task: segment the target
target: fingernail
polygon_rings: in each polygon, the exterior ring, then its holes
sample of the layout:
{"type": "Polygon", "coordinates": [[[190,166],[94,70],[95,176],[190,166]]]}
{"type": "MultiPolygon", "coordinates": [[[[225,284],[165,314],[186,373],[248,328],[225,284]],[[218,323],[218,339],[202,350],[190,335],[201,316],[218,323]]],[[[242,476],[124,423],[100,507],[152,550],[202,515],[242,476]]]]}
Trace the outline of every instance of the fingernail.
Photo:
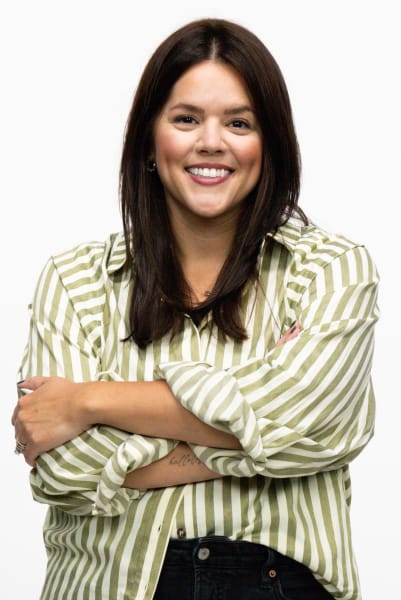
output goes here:
{"type": "Polygon", "coordinates": [[[25,381],[25,379],[23,379],[19,381],[18,380],[17,385],[19,385],[25,381]]]}
{"type": "Polygon", "coordinates": [[[294,320],[290,325],[289,327],[291,328],[296,324],[296,320],[294,320]]]}
{"type": "Polygon", "coordinates": [[[296,329],[296,326],[295,325],[290,328],[289,333],[293,333],[296,329]]]}

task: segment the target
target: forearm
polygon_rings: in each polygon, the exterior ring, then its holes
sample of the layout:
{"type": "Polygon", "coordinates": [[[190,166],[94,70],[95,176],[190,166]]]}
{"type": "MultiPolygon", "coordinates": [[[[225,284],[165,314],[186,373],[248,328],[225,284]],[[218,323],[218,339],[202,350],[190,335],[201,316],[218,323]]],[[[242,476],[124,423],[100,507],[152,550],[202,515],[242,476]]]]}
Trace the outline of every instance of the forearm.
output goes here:
{"type": "Polygon", "coordinates": [[[178,440],[211,447],[231,449],[240,449],[241,445],[236,437],[207,425],[182,406],[176,399],[165,381],[154,382],[95,382],[82,384],[85,398],[84,403],[87,418],[92,423],[100,423],[131,432],[144,435],[178,440]]]}
{"type": "MultiPolygon", "coordinates": [[[[25,459],[32,467],[39,455],[72,440],[94,425],[105,425],[119,430],[167,440],[181,441],[209,448],[217,448],[231,450],[243,450],[239,438],[229,433],[230,429],[223,431],[212,424],[206,424],[203,416],[195,416],[195,411],[189,410],[175,397],[165,380],[146,382],[106,382],[94,381],[82,383],[75,383],[62,377],[34,376],[22,381],[20,386],[34,393],[19,399],[13,417],[16,436],[27,444],[25,459]]],[[[281,339],[282,343],[299,334],[296,327],[292,327],[281,339]]],[[[197,389],[195,397],[200,393],[197,389]]]]}
{"type": "Polygon", "coordinates": [[[145,467],[136,470],[129,473],[126,478],[124,483],[124,487],[135,489],[148,489],[174,486],[189,483],[198,482],[220,478],[222,476],[210,470],[199,460],[186,443],[180,443],[172,452],[165,457],[145,467]]]}

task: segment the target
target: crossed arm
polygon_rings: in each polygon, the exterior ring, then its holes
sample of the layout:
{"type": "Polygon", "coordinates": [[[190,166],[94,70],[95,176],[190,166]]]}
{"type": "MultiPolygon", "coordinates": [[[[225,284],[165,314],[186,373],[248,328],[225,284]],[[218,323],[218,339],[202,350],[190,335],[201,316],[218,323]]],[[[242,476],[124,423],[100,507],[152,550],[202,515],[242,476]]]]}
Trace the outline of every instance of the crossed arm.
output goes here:
{"type": "MultiPolygon", "coordinates": [[[[165,381],[145,382],[98,382],[74,383],[61,377],[44,377],[37,376],[21,382],[20,387],[31,392],[19,400],[12,419],[17,439],[27,444],[24,456],[29,465],[34,466],[38,456],[78,436],[98,422],[122,430],[144,435],[177,440],[181,442],[166,456],[146,466],[128,473],[123,486],[134,489],[165,487],[218,478],[223,476],[211,470],[196,456],[186,442],[203,446],[236,450],[241,449],[241,444],[235,436],[207,425],[178,402],[165,381]]],[[[300,323],[295,323],[279,340],[278,346],[293,339],[300,333],[300,323]]]]}
{"type": "MultiPolygon", "coordinates": [[[[372,262],[363,248],[357,247],[338,255],[312,270],[306,270],[294,259],[295,266],[302,274],[291,286],[291,301],[288,314],[296,315],[302,324],[302,335],[258,358],[253,358],[224,370],[205,362],[191,361],[160,362],[154,374],[160,380],[151,382],[93,381],[98,379],[119,377],[115,372],[99,372],[100,325],[103,291],[84,310],[79,294],[64,284],[57,268],[50,262],[43,273],[33,307],[31,335],[21,375],[27,379],[22,386],[35,391],[19,401],[13,420],[18,440],[28,443],[25,459],[37,468],[31,472],[31,483],[35,499],[77,514],[121,514],[142,488],[169,485],[228,475],[239,477],[298,477],[338,468],[354,459],[370,439],[373,430],[374,402],[370,380],[370,368],[373,345],[373,327],[377,318],[376,298],[377,276],[372,262]],[[35,378],[37,374],[63,377],[35,378]]],[[[95,282],[100,278],[90,263],[86,269],[95,282]]],[[[83,267],[82,281],[86,283],[86,272],[83,267]]]]}

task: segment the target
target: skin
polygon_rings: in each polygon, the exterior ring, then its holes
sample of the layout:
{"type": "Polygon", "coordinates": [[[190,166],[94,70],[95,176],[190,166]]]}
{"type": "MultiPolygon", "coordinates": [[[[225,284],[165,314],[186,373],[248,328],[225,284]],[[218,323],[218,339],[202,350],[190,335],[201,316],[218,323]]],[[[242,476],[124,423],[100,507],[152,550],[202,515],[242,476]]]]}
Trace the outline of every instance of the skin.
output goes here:
{"type": "MultiPolygon", "coordinates": [[[[12,418],[16,439],[27,443],[24,455],[26,462],[33,467],[39,455],[54,448],[79,435],[95,423],[102,423],[127,431],[183,441],[166,457],[148,466],[128,474],[124,486],[135,488],[154,488],[206,480],[221,477],[200,463],[185,442],[221,448],[241,449],[237,438],[206,425],[179,404],[165,382],[92,382],[76,383],[60,377],[43,377],[37,376],[20,383],[20,387],[32,392],[19,399],[12,418]]],[[[280,338],[277,345],[289,342],[297,337],[301,331],[301,325],[297,322],[280,338]]]]}
{"type": "MultiPolygon", "coordinates": [[[[180,443],[168,456],[145,467],[132,472],[127,475],[124,486],[136,489],[145,489],[165,487],[215,479],[223,477],[222,476],[208,469],[196,456],[188,445],[184,443],[180,443]]],[[[278,341],[277,345],[281,345],[296,338],[302,329],[297,321],[278,341]]]]}
{"type": "Polygon", "coordinates": [[[165,189],[166,199],[173,227],[191,223],[199,225],[203,220],[205,226],[210,226],[213,219],[213,228],[223,223],[231,232],[237,220],[242,201],[255,186],[259,178],[262,158],[262,141],[258,123],[253,108],[252,101],[237,73],[229,66],[211,61],[205,61],[189,69],[173,86],[170,96],[156,120],[154,131],[155,158],[158,172],[165,189]],[[228,174],[205,177],[200,174],[192,174],[187,170],[193,167],[218,166],[227,170],[228,174]]]}
{"type": "Polygon", "coordinates": [[[211,61],[205,61],[189,69],[173,86],[171,94],[156,121],[154,129],[154,156],[159,176],[165,188],[167,207],[184,274],[192,289],[194,303],[204,299],[204,292],[212,288],[231,246],[243,200],[255,186],[259,178],[262,159],[262,139],[251,98],[237,73],[229,66],[211,61]],[[199,167],[224,169],[225,175],[211,178],[192,174],[188,169],[199,167]]]}
{"type": "MultiPolygon", "coordinates": [[[[258,182],[262,159],[262,139],[249,94],[238,75],[231,67],[211,61],[205,61],[187,71],[177,82],[155,123],[154,134],[154,154],[159,176],[164,186],[168,211],[184,274],[192,290],[192,299],[195,304],[203,299],[206,291],[211,289],[229,252],[244,199],[258,182]],[[217,168],[217,174],[211,178],[187,169],[217,168]]],[[[32,392],[19,399],[12,418],[16,439],[28,444],[23,454],[27,463],[33,467],[38,456],[74,438],[97,422],[135,433],[178,440],[182,442],[169,456],[127,475],[125,486],[135,488],[163,487],[221,477],[198,461],[186,442],[219,448],[242,449],[238,439],[205,424],[180,405],[165,382],[95,382],[75,383],[63,378],[37,376],[21,383],[20,387],[32,392]]],[[[279,344],[288,342],[299,334],[301,326],[297,323],[279,340],[279,344]]]]}

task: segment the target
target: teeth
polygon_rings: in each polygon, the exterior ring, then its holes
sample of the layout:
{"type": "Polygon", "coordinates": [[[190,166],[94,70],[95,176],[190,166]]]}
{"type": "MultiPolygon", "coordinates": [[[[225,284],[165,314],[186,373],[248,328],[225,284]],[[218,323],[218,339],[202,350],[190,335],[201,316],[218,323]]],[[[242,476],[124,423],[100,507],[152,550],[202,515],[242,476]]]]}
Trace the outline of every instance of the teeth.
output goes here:
{"type": "Polygon", "coordinates": [[[196,168],[189,168],[188,171],[194,175],[202,177],[207,177],[211,178],[222,177],[229,175],[230,171],[225,169],[207,168],[198,168],[194,167],[196,168]]]}

